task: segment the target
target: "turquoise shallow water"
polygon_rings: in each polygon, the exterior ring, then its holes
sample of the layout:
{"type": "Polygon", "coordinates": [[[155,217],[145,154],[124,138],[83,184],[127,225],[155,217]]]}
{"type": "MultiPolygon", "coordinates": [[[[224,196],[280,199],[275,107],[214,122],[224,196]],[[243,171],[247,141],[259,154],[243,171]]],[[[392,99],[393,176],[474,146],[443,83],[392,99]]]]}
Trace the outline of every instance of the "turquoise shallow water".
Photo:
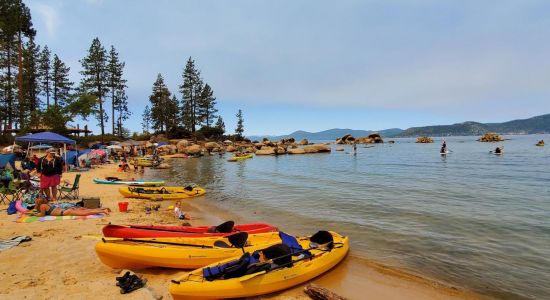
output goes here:
{"type": "Polygon", "coordinates": [[[354,253],[425,276],[501,298],[550,298],[550,145],[543,147],[533,146],[539,138],[550,144],[550,135],[530,135],[526,136],[510,136],[511,140],[499,143],[478,143],[474,137],[446,137],[451,154],[444,158],[439,155],[440,138],[433,144],[416,144],[413,139],[396,139],[396,144],[385,144],[367,148],[359,145],[357,156],[350,155],[351,147],[347,146],[344,152],[295,156],[259,157],[239,162],[229,162],[217,156],[189,159],[171,160],[172,170],[155,173],[174,184],[196,183],[206,188],[209,196],[192,201],[206,201],[240,215],[247,221],[267,221],[293,233],[312,233],[321,228],[335,230],[350,236],[354,253]],[[499,157],[488,153],[498,145],[505,146],[505,154],[499,157]]]}

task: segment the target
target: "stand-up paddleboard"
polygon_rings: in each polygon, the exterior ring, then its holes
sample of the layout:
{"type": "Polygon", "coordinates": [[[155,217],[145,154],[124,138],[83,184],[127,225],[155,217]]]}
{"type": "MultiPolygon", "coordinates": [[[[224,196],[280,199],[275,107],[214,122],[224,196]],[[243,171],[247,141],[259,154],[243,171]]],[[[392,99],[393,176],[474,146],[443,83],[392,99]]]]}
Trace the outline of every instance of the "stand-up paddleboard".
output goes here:
{"type": "Polygon", "coordinates": [[[440,155],[446,155],[450,153],[449,151],[444,151],[446,152],[440,152],[440,155]]]}

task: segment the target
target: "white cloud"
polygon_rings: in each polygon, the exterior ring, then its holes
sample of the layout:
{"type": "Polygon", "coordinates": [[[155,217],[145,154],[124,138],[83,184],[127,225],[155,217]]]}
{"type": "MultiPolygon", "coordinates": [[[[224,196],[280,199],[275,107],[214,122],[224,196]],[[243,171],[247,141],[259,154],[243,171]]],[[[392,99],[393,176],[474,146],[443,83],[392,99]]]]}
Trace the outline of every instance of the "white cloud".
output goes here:
{"type": "Polygon", "coordinates": [[[59,22],[58,11],[53,7],[43,3],[37,3],[31,7],[33,13],[36,12],[40,18],[36,18],[43,22],[45,26],[47,34],[52,37],[55,36],[56,30],[59,22]]]}

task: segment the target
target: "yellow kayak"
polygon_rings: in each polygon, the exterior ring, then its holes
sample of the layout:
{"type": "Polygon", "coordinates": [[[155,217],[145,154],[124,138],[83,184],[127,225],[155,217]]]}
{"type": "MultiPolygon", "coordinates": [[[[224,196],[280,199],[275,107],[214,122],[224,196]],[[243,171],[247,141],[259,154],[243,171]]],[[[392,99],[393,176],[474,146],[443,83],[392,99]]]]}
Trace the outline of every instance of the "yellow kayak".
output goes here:
{"type": "Polygon", "coordinates": [[[230,236],[220,237],[162,238],[109,240],[101,241],[96,244],[96,252],[99,258],[104,264],[113,268],[122,268],[137,269],[151,267],[159,267],[189,269],[199,268],[228,258],[237,256],[244,253],[240,246],[244,245],[244,251],[255,251],[281,242],[277,232],[253,234],[249,235],[245,231],[230,236]]]}
{"type": "MultiPolygon", "coordinates": [[[[334,232],[322,232],[326,234],[333,237],[333,245],[332,250],[328,244],[321,245],[312,243],[314,237],[321,232],[311,237],[298,238],[298,242],[302,249],[308,250],[296,251],[296,248],[290,247],[294,255],[288,255],[278,256],[266,262],[258,262],[254,254],[247,259],[247,255],[222,261],[184,274],[176,280],[172,280],[169,290],[174,299],[216,299],[249,297],[266,294],[283,290],[298,285],[326,272],[339,263],[345,256],[349,249],[349,239],[334,232]],[[234,267],[237,263],[238,267],[234,267]]],[[[267,257],[267,249],[263,253],[267,257]]]]}
{"type": "Polygon", "coordinates": [[[148,159],[136,159],[137,164],[138,166],[151,167],[155,165],[157,165],[161,163],[159,162],[154,160],[148,159]]]}
{"type": "Polygon", "coordinates": [[[153,200],[172,200],[188,198],[204,195],[206,192],[203,188],[190,186],[186,187],[133,187],[129,186],[120,188],[119,191],[124,197],[133,198],[137,198],[153,200]]]}
{"type": "Polygon", "coordinates": [[[238,156],[234,156],[228,159],[228,161],[236,161],[243,160],[251,158],[253,158],[253,155],[251,154],[247,154],[249,155],[238,156]]]}

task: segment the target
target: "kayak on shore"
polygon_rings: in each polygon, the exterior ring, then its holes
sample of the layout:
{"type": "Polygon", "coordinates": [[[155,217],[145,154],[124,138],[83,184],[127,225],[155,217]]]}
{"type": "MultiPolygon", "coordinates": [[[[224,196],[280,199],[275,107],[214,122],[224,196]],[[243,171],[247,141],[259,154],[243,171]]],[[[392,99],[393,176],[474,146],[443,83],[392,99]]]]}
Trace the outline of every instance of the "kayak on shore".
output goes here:
{"type": "Polygon", "coordinates": [[[206,237],[227,236],[239,232],[246,232],[250,234],[272,232],[278,232],[278,227],[263,223],[239,224],[235,225],[233,221],[228,221],[216,226],[176,226],[154,225],[118,225],[110,224],[103,227],[103,235],[106,237],[129,238],[135,238],[188,237],[206,237]]]}
{"type": "Polygon", "coordinates": [[[280,237],[283,243],[269,247],[253,253],[247,252],[241,256],[229,259],[183,274],[170,284],[169,290],[174,299],[216,299],[249,297],[261,295],[283,290],[298,285],[322,274],[334,267],[345,257],[349,250],[349,239],[334,232],[320,231],[314,235],[297,239],[282,232],[280,237]]]}
{"type": "Polygon", "coordinates": [[[161,180],[137,180],[129,179],[131,180],[126,179],[122,179],[115,177],[106,177],[105,179],[95,178],[92,180],[96,183],[101,184],[119,184],[135,186],[161,186],[165,184],[165,181],[161,180]]]}
{"type": "Polygon", "coordinates": [[[159,267],[189,269],[199,268],[228,258],[238,256],[247,251],[255,251],[281,242],[277,232],[248,235],[245,231],[224,237],[167,238],[133,239],[128,238],[120,239],[105,238],[96,244],[96,252],[99,258],[104,264],[113,268],[119,268],[138,269],[152,267],[159,267]]]}
{"type": "Polygon", "coordinates": [[[119,193],[128,198],[136,198],[152,200],[173,200],[182,199],[200,196],[205,194],[207,192],[205,190],[199,187],[194,186],[180,187],[133,187],[129,186],[127,187],[123,187],[119,189],[119,193]]]}

